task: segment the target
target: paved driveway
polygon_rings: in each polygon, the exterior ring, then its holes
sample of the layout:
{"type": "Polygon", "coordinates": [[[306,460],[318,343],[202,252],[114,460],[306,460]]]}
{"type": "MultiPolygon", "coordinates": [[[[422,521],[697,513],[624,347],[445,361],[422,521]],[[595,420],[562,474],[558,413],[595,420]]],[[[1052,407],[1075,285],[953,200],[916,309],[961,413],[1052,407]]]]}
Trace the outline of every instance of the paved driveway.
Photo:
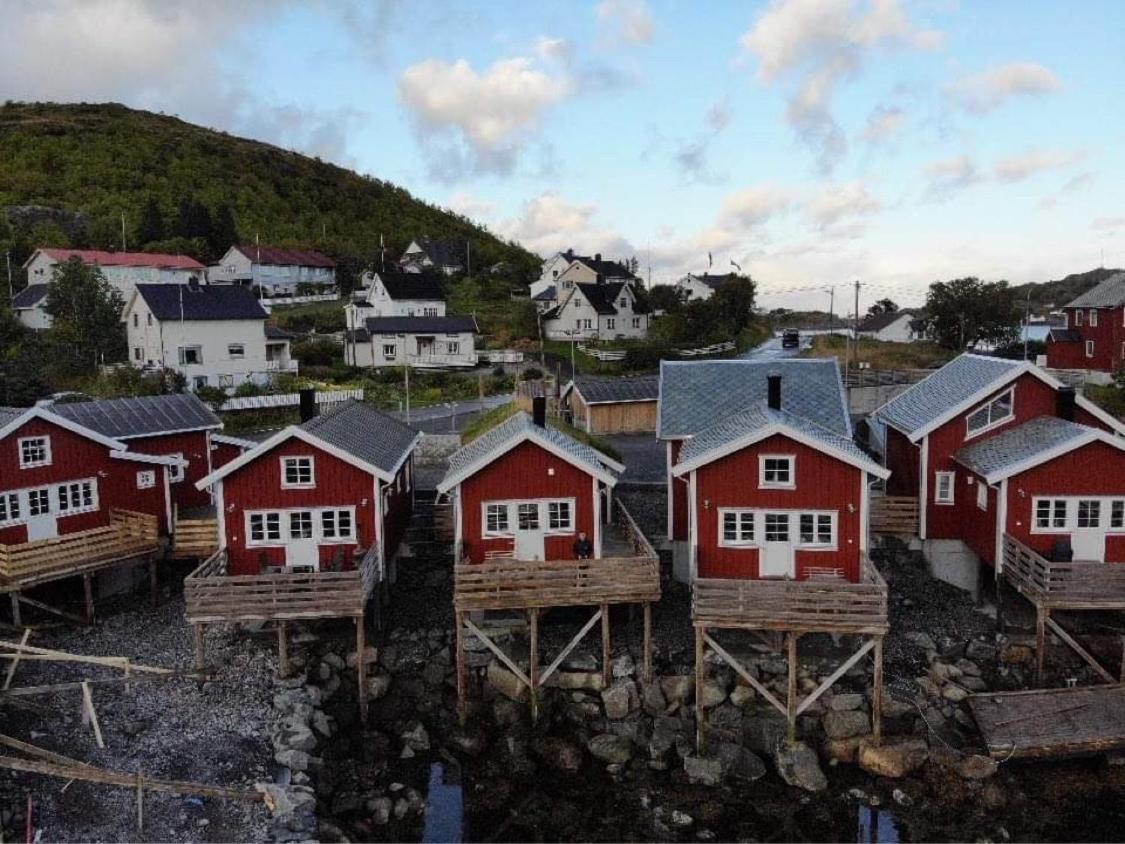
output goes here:
{"type": "Polygon", "coordinates": [[[626,471],[620,480],[625,483],[652,484],[664,485],[666,481],[666,444],[656,441],[654,433],[644,434],[622,434],[604,435],[600,437],[613,445],[621,455],[621,460],[626,466],[626,471]]]}

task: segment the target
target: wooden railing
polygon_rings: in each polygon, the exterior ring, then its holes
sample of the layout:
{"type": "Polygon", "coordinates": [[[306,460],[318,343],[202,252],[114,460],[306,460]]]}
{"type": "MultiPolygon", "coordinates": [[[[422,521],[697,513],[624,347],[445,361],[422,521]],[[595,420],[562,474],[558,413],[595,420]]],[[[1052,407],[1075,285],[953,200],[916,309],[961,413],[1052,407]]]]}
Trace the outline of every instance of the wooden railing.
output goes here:
{"type": "Polygon", "coordinates": [[[87,572],[126,560],[153,555],[160,551],[156,516],[120,509],[110,509],[110,525],[17,545],[0,545],[0,590],[8,591],[87,572]]]}
{"type": "Polygon", "coordinates": [[[693,583],[693,620],[699,625],[758,629],[881,634],[888,630],[888,590],[885,582],[865,554],[861,560],[861,580],[855,583],[835,579],[785,580],[763,580],[700,578],[693,583]]]}
{"type": "Polygon", "coordinates": [[[870,529],[872,533],[915,536],[918,532],[919,516],[919,506],[917,497],[901,496],[871,495],[870,529]]]}
{"type": "Polygon", "coordinates": [[[1125,564],[1119,564],[1085,561],[1057,562],[1051,561],[1006,533],[1003,539],[1003,575],[1018,591],[1045,607],[1079,609],[1102,609],[1125,608],[1125,564]]]}
{"type": "Polygon", "coordinates": [[[175,559],[204,559],[215,553],[218,548],[218,519],[214,516],[207,516],[200,518],[186,518],[176,513],[174,525],[173,555],[175,559]]]}
{"type": "Polygon", "coordinates": [[[228,575],[228,558],[226,549],[218,551],[193,571],[184,581],[186,616],[191,623],[245,620],[281,620],[362,616],[367,599],[382,574],[377,546],[372,546],[362,557],[358,569],[341,572],[278,573],[255,575],[228,575]]]}
{"type": "Polygon", "coordinates": [[[917,383],[932,374],[935,370],[925,369],[858,369],[852,368],[846,372],[846,385],[850,387],[881,386],[917,383]]]}

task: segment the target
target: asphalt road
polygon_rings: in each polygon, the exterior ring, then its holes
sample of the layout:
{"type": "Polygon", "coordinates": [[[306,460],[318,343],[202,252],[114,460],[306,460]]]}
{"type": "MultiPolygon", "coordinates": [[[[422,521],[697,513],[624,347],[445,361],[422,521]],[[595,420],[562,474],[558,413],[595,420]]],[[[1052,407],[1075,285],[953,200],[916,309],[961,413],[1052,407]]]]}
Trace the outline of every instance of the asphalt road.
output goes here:
{"type": "Polygon", "coordinates": [[[784,359],[798,356],[800,351],[808,348],[811,344],[811,338],[802,334],[800,348],[783,348],[780,336],[773,337],[740,356],[741,359],[758,360],[784,359]]]}
{"type": "MultiPolygon", "coordinates": [[[[483,401],[474,400],[451,402],[411,410],[408,424],[415,429],[431,434],[450,433],[459,433],[476,416],[493,408],[513,401],[511,393],[485,397],[483,401]]],[[[394,416],[406,422],[405,412],[392,412],[394,416]]]]}

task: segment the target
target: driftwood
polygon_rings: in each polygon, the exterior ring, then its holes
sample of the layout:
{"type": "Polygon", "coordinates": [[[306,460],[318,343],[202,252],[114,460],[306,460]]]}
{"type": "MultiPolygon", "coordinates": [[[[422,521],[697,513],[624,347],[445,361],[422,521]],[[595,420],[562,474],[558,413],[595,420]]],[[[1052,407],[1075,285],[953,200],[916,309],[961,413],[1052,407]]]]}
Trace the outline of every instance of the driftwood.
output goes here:
{"type": "Polygon", "coordinates": [[[110,678],[66,682],[36,686],[18,687],[0,691],[0,701],[7,699],[48,694],[81,689],[83,684],[96,685],[127,684],[185,678],[203,681],[214,681],[220,679],[219,675],[212,674],[191,669],[184,669],[167,673],[139,676],[131,676],[127,674],[110,678]]]}

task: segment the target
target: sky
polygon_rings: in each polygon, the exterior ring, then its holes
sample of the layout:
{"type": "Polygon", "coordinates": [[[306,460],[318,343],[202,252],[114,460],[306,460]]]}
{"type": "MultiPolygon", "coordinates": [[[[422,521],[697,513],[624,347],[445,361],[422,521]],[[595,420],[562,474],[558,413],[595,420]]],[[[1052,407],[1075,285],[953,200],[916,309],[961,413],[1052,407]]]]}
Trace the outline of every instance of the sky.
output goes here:
{"type": "Polygon", "coordinates": [[[6,46],[0,53],[0,98],[25,101],[120,102],[304,152],[401,185],[424,200],[458,211],[544,256],[568,247],[616,258],[635,256],[652,283],[672,282],[686,272],[741,270],[758,281],[760,305],[827,309],[833,287],[837,312],[860,280],[863,300],[891,297],[902,305],[919,305],[930,282],[969,275],[1023,283],[1125,262],[1125,3],[985,0],[769,0],[765,2],[614,0],[557,2],[362,0],[149,0],[10,0],[5,6],[6,46]]]}

